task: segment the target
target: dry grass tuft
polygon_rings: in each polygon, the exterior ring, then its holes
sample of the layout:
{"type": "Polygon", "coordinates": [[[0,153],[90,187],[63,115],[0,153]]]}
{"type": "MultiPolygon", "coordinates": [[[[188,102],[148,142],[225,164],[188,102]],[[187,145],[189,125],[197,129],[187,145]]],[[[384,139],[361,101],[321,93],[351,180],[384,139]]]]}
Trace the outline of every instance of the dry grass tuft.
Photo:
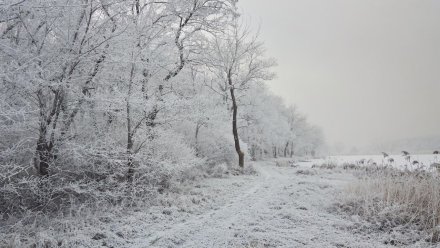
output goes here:
{"type": "MultiPolygon", "coordinates": [[[[355,171],[358,175],[363,174],[359,181],[349,186],[347,198],[338,207],[351,215],[359,215],[369,222],[376,226],[378,230],[389,232],[398,229],[402,232],[415,230],[429,234],[431,238],[427,241],[438,242],[440,239],[435,237],[440,226],[440,177],[436,174],[431,173],[424,171],[402,171],[383,167],[381,168],[373,168],[355,171]]],[[[422,239],[421,235],[418,239],[422,239]]]]}
{"type": "Polygon", "coordinates": [[[303,175],[310,176],[315,175],[318,173],[314,170],[304,170],[300,169],[302,170],[297,170],[296,173],[296,175],[303,175]]]}
{"type": "Polygon", "coordinates": [[[337,164],[333,162],[325,162],[320,165],[314,164],[313,163],[312,168],[322,169],[326,169],[331,170],[337,168],[337,164]]]}

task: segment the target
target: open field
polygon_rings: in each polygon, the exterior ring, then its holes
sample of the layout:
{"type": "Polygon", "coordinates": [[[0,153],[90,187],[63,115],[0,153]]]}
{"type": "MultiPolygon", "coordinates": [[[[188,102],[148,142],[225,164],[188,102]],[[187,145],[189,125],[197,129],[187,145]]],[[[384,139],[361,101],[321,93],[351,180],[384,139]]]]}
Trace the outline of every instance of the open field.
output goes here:
{"type": "Polygon", "coordinates": [[[440,162],[440,155],[432,154],[418,154],[410,155],[410,160],[408,160],[401,154],[390,154],[385,159],[383,155],[355,155],[329,156],[322,159],[313,160],[313,162],[308,162],[309,165],[315,164],[330,163],[340,165],[346,163],[360,165],[370,165],[374,164],[378,166],[386,166],[394,168],[402,169],[406,168],[410,170],[420,168],[427,170],[431,170],[430,167],[431,164],[440,162]],[[390,159],[394,160],[391,163],[390,159]]]}

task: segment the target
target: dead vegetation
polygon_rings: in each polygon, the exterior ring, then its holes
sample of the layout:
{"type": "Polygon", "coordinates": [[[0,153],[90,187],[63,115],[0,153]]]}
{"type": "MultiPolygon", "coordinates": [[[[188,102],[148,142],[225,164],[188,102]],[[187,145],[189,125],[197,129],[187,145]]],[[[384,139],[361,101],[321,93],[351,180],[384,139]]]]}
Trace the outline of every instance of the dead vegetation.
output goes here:
{"type": "Polygon", "coordinates": [[[313,163],[312,168],[323,169],[331,170],[336,168],[337,166],[337,164],[333,162],[326,162],[320,165],[314,164],[313,163]]]}
{"type": "Polygon", "coordinates": [[[293,160],[278,160],[275,162],[276,166],[281,167],[298,167],[299,165],[293,160]]]}
{"type": "Polygon", "coordinates": [[[310,170],[304,169],[306,170],[297,170],[296,173],[298,175],[303,175],[310,176],[315,175],[318,173],[314,170],[310,170]]]}
{"type": "Polygon", "coordinates": [[[383,242],[387,244],[398,245],[412,244],[423,241],[435,243],[440,242],[439,234],[440,220],[440,177],[437,173],[433,173],[423,170],[400,170],[388,167],[380,166],[363,166],[352,164],[342,164],[343,170],[349,170],[357,176],[359,180],[349,185],[343,200],[335,206],[340,211],[351,216],[359,216],[369,224],[368,230],[392,234],[390,239],[383,242]]]}

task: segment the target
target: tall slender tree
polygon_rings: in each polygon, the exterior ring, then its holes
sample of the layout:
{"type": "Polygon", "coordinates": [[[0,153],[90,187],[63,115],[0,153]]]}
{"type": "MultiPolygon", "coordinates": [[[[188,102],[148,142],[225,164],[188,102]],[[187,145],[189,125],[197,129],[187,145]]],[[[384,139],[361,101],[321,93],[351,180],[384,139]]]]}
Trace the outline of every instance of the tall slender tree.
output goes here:
{"type": "Polygon", "coordinates": [[[275,64],[274,60],[265,58],[263,44],[258,41],[258,35],[254,34],[245,26],[241,24],[236,17],[224,32],[224,35],[215,37],[212,41],[211,54],[209,59],[208,66],[212,68],[224,83],[224,89],[229,92],[230,100],[232,104],[232,133],[234,138],[235,148],[238,158],[238,164],[240,168],[244,167],[245,154],[241,147],[238,129],[239,107],[240,94],[245,94],[245,91],[254,84],[260,83],[264,81],[273,79],[274,75],[270,70],[275,64]]]}

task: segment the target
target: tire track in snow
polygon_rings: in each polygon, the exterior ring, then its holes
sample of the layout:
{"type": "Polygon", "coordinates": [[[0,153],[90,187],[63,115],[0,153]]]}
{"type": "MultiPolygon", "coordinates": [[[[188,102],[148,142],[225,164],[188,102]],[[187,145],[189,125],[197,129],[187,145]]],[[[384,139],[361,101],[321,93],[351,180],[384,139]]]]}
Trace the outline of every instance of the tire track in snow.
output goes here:
{"type": "Polygon", "coordinates": [[[173,224],[171,227],[165,227],[165,230],[158,232],[152,237],[151,237],[145,241],[153,247],[155,246],[160,247],[164,246],[162,243],[164,239],[165,242],[170,241],[178,245],[179,241],[175,241],[175,239],[179,239],[179,236],[188,236],[203,229],[209,225],[214,220],[219,220],[218,216],[227,214],[229,219],[233,218],[233,214],[232,209],[236,209],[238,204],[239,205],[249,201],[247,198],[259,192],[271,177],[265,170],[259,170],[259,175],[257,179],[252,181],[253,186],[248,189],[241,194],[237,197],[229,201],[219,208],[214,209],[200,215],[195,216],[191,219],[182,223],[173,224]]]}
{"type": "Polygon", "coordinates": [[[244,223],[251,227],[255,222],[252,210],[256,208],[258,209],[267,210],[267,202],[273,194],[277,193],[274,189],[274,185],[283,185],[279,183],[286,180],[285,176],[279,173],[274,167],[260,164],[258,168],[259,176],[253,182],[253,186],[231,201],[218,209],[212,210],[204,214],[197,216],[186,222],[173,225],[170,229],[159,232],[153,237],[149,238],[147,242],[153,247],[160,247],[172,245],[184,247],[222,247],[227,246],[231,237],[237,236],[236,225],[244,223]]]}
{"type": "MultiPolygon", "coordinates": [[[[347,181],[346,175],[328,173],[307,175],[297,174],[297,169],[276,167],[273,162],[261,162],[256,165],[260,175],[249,181],[242,180],[242,187],[232,187],[219,191],[236,190],[238,195],[228,200],[220,207],[192,217],[186,221],[169,225],[161,228],[150,237],[137,240],[137,247],[384,247],[378,240],[370,240],[360,236],[356,236],[349,231],[350,222],[326,211],[325,207],[334,201],[334,195],[347,181]],[[239,190],[244,190],[241,194],[239,190]]],[[[235,179],[240,180],[241,177],[236,177],[235,179]]]]}

